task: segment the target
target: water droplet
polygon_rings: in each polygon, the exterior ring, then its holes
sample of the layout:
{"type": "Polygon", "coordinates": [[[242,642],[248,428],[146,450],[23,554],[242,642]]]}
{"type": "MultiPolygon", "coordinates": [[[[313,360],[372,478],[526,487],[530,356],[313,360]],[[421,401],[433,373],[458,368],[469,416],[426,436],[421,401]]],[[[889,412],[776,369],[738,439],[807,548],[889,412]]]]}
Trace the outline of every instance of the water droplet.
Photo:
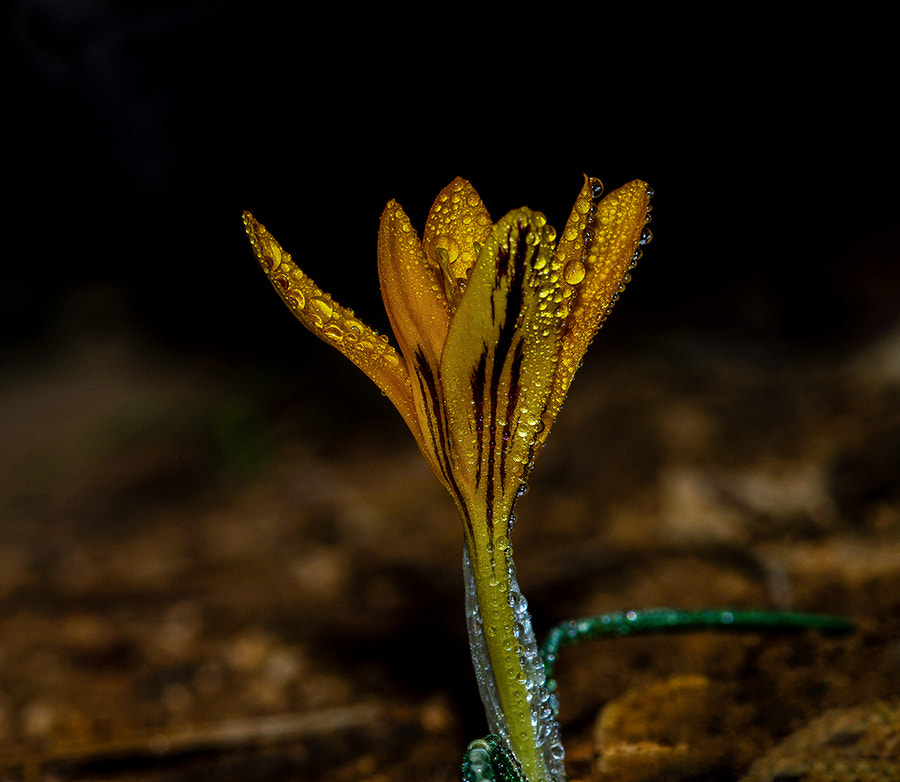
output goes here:
{"type": "Polygon", "coordinates": [[[566,266],[564,272],[564,280],[570,285],[577,285],[585,278],[586,272],[585,266],[581,261],[576,259],[569,262],[566,266]]]}
{"type": "Polygon", "coordinates": [[[311,311],[323,320],[327,320],[331,318],[334,312],[333,306],[329,302],[322,298],[312,298],[309,303],[311,311]]]}
{"type": "Polygon", "coordinates": [[[343,331],[336,325],[331,324],[323,329],[323,335],[331,340],[342,341],[344,336],[343,331]]]}
{"type": "Polygon", "coordinates": [[[593,178],[593,177],[589,179],[589,183],[591,190],[591,197],[596,200],[600,198],[603,192],[603,185],[602,181],[598,178],[593,178]]]}

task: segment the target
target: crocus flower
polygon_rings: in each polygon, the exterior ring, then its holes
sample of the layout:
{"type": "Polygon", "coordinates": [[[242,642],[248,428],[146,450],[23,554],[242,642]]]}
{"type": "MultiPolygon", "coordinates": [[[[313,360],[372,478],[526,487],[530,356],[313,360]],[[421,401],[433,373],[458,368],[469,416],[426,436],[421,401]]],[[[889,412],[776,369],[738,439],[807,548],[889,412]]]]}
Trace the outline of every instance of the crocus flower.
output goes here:
{"type": "Polygon", "coordinates": [[[401,413],[434,473],[453,498],[463,522],[467,567],[474,583],[479,651],[472,649],[491,728],[509,745],[529,782],[556,779],[563,773],[554,724],[548,727],[542,676],[524,635],[509,541],[514,504],[556,417],[584,353],[629,278],[629,271],[649,237],[650,190],[646,183],[636,180],[602,197],[600,180],[586,177],[560,239],[541,213],[520,207],[494,223],[472,184],[458,177],[437,196],[420,239],[400,205],[389,201],[382,215],[377,246],[377,260],[383,300],[399,350],[318,288],[252,215],[244,213],[244,223],[256,255],[271,283],[298,319],[319,338],[337,348],[372,379],[401,413]]]}

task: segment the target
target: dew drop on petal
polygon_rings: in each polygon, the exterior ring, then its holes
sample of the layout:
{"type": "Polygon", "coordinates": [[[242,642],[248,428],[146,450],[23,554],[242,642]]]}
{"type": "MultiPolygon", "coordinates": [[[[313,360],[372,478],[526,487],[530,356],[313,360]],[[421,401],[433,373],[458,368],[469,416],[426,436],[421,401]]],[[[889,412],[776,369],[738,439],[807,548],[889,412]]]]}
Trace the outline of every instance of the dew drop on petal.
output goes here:
{"type": "Polygon", "coordinates": [[[310,300],[310,309],[323,320],[327,320],[331,318],[334,311],[332,306],[329,302],[322,298],[314,298],[310,300]]]}
{"type": "Polygon", "coordinates": [[[323,330],[323,335],[329,339],[337,341],[343,340],[344,334],[342,330],[336,325],[332,324],[327,326],[323,330]]]}
{"type": "Polygon", "coordinates": [[[569,262],[564,269],[564,278],[567,284],[572,285],[577,285],[585,278],[586,270],[584,263],[577,259],[576,259],[569,262]]]}

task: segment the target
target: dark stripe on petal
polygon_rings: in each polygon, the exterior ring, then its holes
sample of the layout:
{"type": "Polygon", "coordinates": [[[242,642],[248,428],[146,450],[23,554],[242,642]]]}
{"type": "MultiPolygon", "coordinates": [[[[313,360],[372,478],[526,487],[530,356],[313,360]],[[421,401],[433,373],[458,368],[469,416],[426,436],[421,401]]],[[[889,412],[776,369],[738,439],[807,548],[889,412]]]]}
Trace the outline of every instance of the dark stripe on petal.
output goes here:
{"type": "Polygon", "coordinates": [[[476,486],[480,483],[482,464],[484,425],[484,409],[487,363],[487,346],[485,345],[476,367],[472,374],[471,381],[475,428],[476,450],[478,455],[475,479],[476,486]]]}
{"type": "Polygon", "coordinates": [[[423,400],[427,400],[431,407],[426,411],[430,438],[433,443],[441,472],[455,499],[463,515],[465,525],[470,536],[474,534],[471,519],[465,502],[456,480],[452,462],[451,450],[448,442],[444,408],[441,403],[436,380],[432,369],[421,350],[417,350],[415,356],[415,372],[423,400]]]}
{"type": "MultiPolygon", "coordinates": [[[[518,371],[521,365],[522,337],[517,332],[519,317],[525,302],[524,298],[525,262],[528,251],[525,231],[520,223],[515,250],[511,252],[512,236],[508,235],[507,247],[498,253],[496,293],[505,293],[500,286],[501,281],[506,281],[504,316],[496,341],[491,368],[489,405],[490,425],[490,440],[488,444],[488,471],[485,490],[487,505],[489,531],[493,534],[493,514],[497,477],[501,488],[505,485],[505,464],[506,438],[499,445],[497,441],[497,420],[500,407],[499,392],[501,380],[508,365],[511,372],[517,366],[515,387],[511,381],[505,407],[506,411],[514,410],[518,402],[518,371]],[[500,453],[500,464],[496,463],[498,449],[500,453]],[[495,472],[499,467],[500,475],[495,472]]],[[[508,433],[509,421],[507,416],[504,426],[504,432],[508,433]]],[[[492,296],[492,316],[495,313],[492,296]]]]}

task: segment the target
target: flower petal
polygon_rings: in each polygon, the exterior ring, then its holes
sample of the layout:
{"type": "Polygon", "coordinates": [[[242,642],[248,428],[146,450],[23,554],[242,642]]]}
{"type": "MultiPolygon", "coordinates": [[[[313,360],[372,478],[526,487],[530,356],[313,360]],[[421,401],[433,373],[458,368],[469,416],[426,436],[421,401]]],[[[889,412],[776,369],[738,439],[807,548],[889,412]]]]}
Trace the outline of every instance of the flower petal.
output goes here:
{"type": "Polygon", "coordinates": [[[432,366],[437,366],[449,326],[450,309],[443,291],[443,285],[438,268],[430,263],[408,218],[398,203],[392,200],[387,205],[382,215],[378,239],[378,268],[385,307],[402,352],[408,363],[418,350],[432,366]]]}
{"type": "Polygon", "coordinates": [[[341,352],[369,376],[397,408],[417,439],[421,440],[406,366],[394,348],[389,345],[386,336],[380,335],[356,318],[352,310],[341,307],[327,293],[323,293],[308,276],[304,274],[267,230],[248,212],[244,212],[243,219],[245,228],[256,256],[272,285],[300,322],[315,335],[341,352]]]}
{"type": "Polygon", "coordinates": [[[430,263],[406,214],[395,201],[390,201],[383,212],[378,241],[378,267],[385,307],[405,361],[411,388],[412,401],[420,433],[417,437],[421,450],[436,476],[454,495],[452,470],[444,444],[446,440],[446,415],[437,391],[438,365],[450,322],[450,309],[444,294],[440,270],[430,263]]]}
{"type": "Polygon", "coordinates": [[[562,271],[561,282],[563,300],[569,304],[552,394],[545,417],[547,426],[539,438],[542,444],[565,398],[573,377],[591,341],[606,318],[628,279],[628,274],[639,254],[649,216],[650,189],[646,182],[635,180],[599,198],[602,187],[598,180],[585,177],[585,183],[576,201],[557,248],[556,257],[562,271]]]}
{"type": "Polygon", "coordinates": [[[492,229],[492,222],[489,214],[475,188],[466,180],[458,177],[440,192],[431,209],[425,225],[422,242],[425,252],[432,264],[441,269],[446,297],[452,309],[455,309],[467,284],[470,271],[476,261],[479,249],[492,229]]]}
{"type": "MultiPolygon", "coordinates": [[[[544,425],[541,416],[551,391],[561,335],[561,321],[555,310],[554,295],[559,275],[554,271],[552,251],[555,234],[543,215],[524,208],[509,213],[495,225],[482,248],[467,287],[451,323],[441,362],[442,395],[452,434],[453,459],[461,489],[475,517],[484,517],[491,544],[504,540],[514,501],[532,463],[535,443],[544,425]]],[[[481,531],[469,529],[467,534],[481,536],[481,531]]]]}

